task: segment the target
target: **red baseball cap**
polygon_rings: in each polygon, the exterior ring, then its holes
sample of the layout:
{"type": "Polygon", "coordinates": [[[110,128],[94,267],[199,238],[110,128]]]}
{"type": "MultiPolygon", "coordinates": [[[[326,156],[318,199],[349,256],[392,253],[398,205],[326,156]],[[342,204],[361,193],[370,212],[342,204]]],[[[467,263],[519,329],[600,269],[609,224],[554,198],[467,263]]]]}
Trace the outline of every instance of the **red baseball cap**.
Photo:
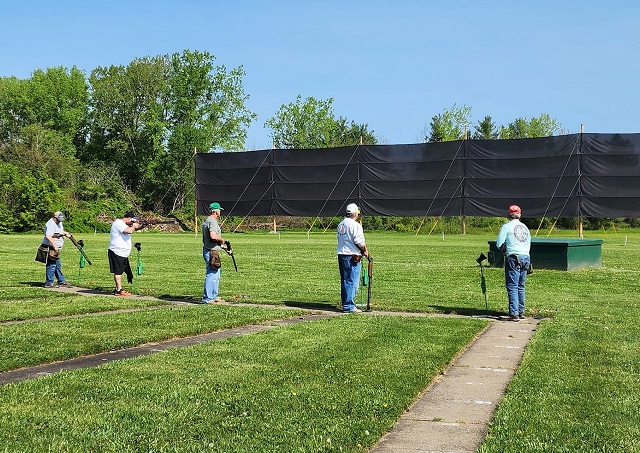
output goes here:
{"type": "Polygon", "coordinates": [[[509,214],[521,214],[521,208],[517,205],[511,205],[509,208],[509,214]]]}

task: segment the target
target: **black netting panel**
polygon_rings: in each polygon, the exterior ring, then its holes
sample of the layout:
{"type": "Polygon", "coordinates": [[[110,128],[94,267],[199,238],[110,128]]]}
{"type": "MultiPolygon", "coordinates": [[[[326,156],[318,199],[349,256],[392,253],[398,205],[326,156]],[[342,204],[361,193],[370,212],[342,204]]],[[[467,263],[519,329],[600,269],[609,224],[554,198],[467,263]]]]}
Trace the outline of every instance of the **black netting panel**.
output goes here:
{"type": "Polygon", "coordinates": [[[364,215],[414,216],[443,215],[503,216],[507,206],[514,203],[520,204],[526,217],[570,217],[579,215],[593,217],[640,217],[640,134],[576,134],[563,136],[516,140],[476,140],[421,144],[360,146],[310,150],[268,150],[239,153],[196,154],[196,194],[200,214],[212,200],[231,207],[233,212],[225,211],[227,215],[255,215],[332,216],[342,212],[348,202],[358,202],[364,215]]]}

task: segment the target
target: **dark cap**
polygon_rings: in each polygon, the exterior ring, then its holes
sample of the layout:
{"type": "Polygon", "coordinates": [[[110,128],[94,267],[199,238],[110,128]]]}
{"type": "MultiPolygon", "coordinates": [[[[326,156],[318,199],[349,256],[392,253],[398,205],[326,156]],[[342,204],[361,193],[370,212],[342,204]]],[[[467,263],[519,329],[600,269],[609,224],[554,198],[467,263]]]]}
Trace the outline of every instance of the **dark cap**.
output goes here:
{"type": "Polygon", "coordinates": [[[136,215],[134,211],[130,210],[126,212],[125,212],[123,216],[123,218],[132,218],[136,217],[136,215]]]}

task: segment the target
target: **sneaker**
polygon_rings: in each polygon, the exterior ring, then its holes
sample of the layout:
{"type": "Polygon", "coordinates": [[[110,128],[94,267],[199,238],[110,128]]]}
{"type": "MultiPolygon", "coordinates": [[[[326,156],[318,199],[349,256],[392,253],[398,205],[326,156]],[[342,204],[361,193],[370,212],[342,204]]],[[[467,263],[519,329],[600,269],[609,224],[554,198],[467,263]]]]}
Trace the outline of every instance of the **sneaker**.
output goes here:
{"type": "Polygon", "coordinates": [[[57,285],[51,284],[45,284],[44,287],[50,289],[50,288],[54,288],[58,286],[57,285]]]}
{"type": "Polygon", "coordinates": [[[519,321],[519,316],[517,315],[509,315],[509,320],[517,322],[519,321]]]}
{"type": "Polygon", "coordinates": [[[344,313],[362,313],[362,310],[358,308],[353,308],[355,309],[347,310],[343,310],[344,313]]]}
{"type": "Polygon", "coordinates": [[[74,285],[72,285],[66,281],[58,284],[59,287],[64,287],[69,288],[73,286],[74,285]]]}
{"type": "Polygon", "coordinates": [[[526,319],[523,313],[521,313],[518,315],[519,319],[526,319]]]}
{"type": "Polygon", "coordinates": [[[217,303],[222,303],[226,302],[225,300],[220,298],[217,298],[212,302],[217,303]]]}
{"type": "Polygon", "coordinates": [[[119,296],[130,296],[133,294],[123,289],[119,289],[121,290],[116,290],[114,291],[114,295],[119,296]]]}

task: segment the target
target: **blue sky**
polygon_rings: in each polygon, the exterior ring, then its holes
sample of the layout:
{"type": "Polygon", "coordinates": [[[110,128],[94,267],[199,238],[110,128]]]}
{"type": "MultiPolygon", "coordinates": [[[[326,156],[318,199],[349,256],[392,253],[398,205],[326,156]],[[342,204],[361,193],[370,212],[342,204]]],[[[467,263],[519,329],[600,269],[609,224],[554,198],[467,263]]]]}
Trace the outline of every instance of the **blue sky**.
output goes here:
{"type": "Polygon", "coordinates": [[[640,2],[627,0],[553,1],[435,1],[421,0],[315,1],[186,0],[178,1],[148,0],[73,1],[69,0],[3,0],[0,21],[0,77],[28,78],[35,69],[76,66],[88,75],[97,66],[126,65],[135,58],[192,50],[207,51],[216,56],[216,62],[229,68],[245,67],[244,89],[250,96],[246,106],[258,115],[248,131],[247,150],[271,148],[271,138],[264,124],[282,105],[295,101],[297,95],[333,100],[334,114],[369,126],[385,144],[418,143],[433,116],[455,106],[471,106],[473,125],[489,114],[498,125],[505,125],[519,117],[531,118],[546,112],[561,123],[564,133],[577,133],[583,123],[586,132],[640,133],[640,2]]]}

